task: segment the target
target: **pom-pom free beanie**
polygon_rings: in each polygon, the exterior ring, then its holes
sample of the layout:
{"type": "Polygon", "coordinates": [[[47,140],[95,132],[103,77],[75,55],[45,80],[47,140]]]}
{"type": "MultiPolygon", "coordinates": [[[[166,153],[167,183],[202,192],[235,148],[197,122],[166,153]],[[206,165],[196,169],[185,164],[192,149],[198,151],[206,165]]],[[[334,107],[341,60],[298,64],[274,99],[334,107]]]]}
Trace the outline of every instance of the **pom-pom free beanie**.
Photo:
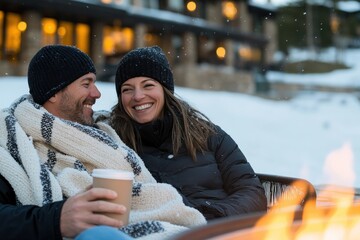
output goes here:
{"type": "Polygon", "coordinates": [[[40,49],[34,56],[30,62],[28,69],[28,79],[29,91],[35,102],[41,105],[49,99],[55,94],[82,76],[91,73],[96,74],[96,70],[92,59],[85,53],[73,46],[57,45],[49,45],[40,49]]]}
{"type": "Polygon", "coordinates": [[[170,67],[169,63],[164,53],[160,47],[156,46],[139,48],[138,48],[131,51],[124,56],[119,62],[117,70],[115,80],[116,89],[118,97],[121,93],[121,85],[128,80],[135,77],[149,77],[157,81],[174,94],[174,85],[173,74],[170,67]]]}

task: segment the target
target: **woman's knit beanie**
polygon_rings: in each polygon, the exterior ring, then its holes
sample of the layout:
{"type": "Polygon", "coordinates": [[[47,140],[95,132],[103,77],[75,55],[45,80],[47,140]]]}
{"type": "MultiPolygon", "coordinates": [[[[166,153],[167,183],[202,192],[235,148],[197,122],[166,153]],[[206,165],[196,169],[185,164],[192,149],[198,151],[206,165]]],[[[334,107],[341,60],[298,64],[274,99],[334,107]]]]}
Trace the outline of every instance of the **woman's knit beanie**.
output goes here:
{"type": "Polygon", "coordinates": [[[91,73],[96,74],[96,70],[93,62],[89,56],[74,46],[56,45],[49,45],[40,49],[34,56],[30,62],[28,69],[28,79],[29,91],[35,102],[42,105],[55,94],[82,76],[91,73]]]}
{"type": "Polygon", "coordinates": [[[164,53],[160,47],[156,46],[139,48],[138,48],[131,51],[124,56],[119,62],[117,70],[115,80],[116,89],[118,97],[121,93],[121,85],[128,80],[135,77],[149,77],[157,81],[174,94],[174,85],[173,74],[170,67],[169,63],[164,53]]]}

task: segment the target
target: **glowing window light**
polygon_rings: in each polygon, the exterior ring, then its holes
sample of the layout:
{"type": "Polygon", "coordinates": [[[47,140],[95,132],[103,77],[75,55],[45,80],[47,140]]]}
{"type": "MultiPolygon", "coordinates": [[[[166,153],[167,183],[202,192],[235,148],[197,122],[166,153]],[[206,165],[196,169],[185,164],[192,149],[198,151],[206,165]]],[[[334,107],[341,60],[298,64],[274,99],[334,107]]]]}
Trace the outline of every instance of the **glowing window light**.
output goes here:
{"type": "Polygon", "coordinates": [[[104,26],[103,33],[104,37],[103,38],[103,46],[102,46],[104,54],[107,55],[112,55],[114,52],[115,44],[113,39],[111,35],[112,31],[112,28],[107,26],[105,28],[104,26]]]}
{"type": "Polygon", "coordinates": [[[77,24],[75,29],[76,31],[76,46],[80,49],[86,53],[89,53],[90,49],[90,44],[88,39],[90,39],[90,27],[86,24],[78,23],[80,24],[77,24]]]}
{"type": "MultiPolygon", "coordinates": [[[[3,38],[2,31],[3,33],[3,28],[4,16],[4,12],[2,11],[0,11],[0,46],[2,49],[3,41],[2,43],[3,38]]],[[[0,60],[1,58],[1,51],[0,53],[0,60]]]]}
{"type": "Polygon", "coordinates": [[[192,12],[196,10],[197,6],[195,2],[194,1],[190,1],[187,3],[187,7],[188,11],[192,12]]]}
{"type": "Polygon", "coordinates": [[[237,9],[234,3],[230,1],[226,1],[222,3],[222,11],[225,17],[231,20],[233,20],[235,17],[237,13],[237,9]]]}
{"type": "Polygon", "coordinates": [[[333,33],[337,33],[339,32],[340,20],[338,16],[334,14],[332,14],[330,18],[330,26],[331,30],[333,33]]]}
{"type": "Polygon", "coordinates": [[[253,58],[251,58],[255,61],[260,61],[261,59],[261,51],[258,49],[253,49],[253,58]]]}
{"type": "Polygon", "coordinates": [[[21,32],[18,28],[18,25],[20,21],[21,23],[21,19],[20,15],[12,13],[8,13],[6,17],[5,36],[5,43],[4,41],[6,51],[10,53],[9,56],[12,60],[16,60],[16,54],[19,53],[21,45],[21,32]]]}
{"type": "Polygon", "coordinates": [[[62,37],[64,37],[66,34],[66,28],[64,27],[59,27],[58,30],[58,35],[62,37]]]}
{"type": "Polygon", "coordinates": [[[114,55],[114,54],[126,52],[133,48],[134,36],[134,31],[130,28],[111,27],[107,26],[104,30],[103,46],[103,50],[106,55],[114,55]]]}
{"type": "Polygon", "coordinates": [[[103,50],[106,55],[110,55],[114,53],[114,51],[115,45],[113,40],[111,36],[105,36],[103,42],[103,50]]]}
{"type": "Polygon", "coordinates": [[[155,45],[159,45],[160,40],[158,36],[150,33],[146,33],[148,34],[145,34],[144,41],[145,39],[145,44],[148,46],[155,45]]]}
{"type": "Polygon", "coordinates": [[[22,21],[20,21],[17,26],[19,31],[24,32],[27,28],[27,26],[26,22],[22,21]]]}
{"type": "Polygon", "coordinates": [[[218,57],[222,59],[225,58],[226,53],[226,49],[223,47],[218,47],[216,50],[216,54],[218,57]]]}
{"type": "Polygon", "coordinates": [[[250,48],[248,47],[243,47],[239,49],[238,52],[239,56],[243,59],[247,60],[251,60],[252,56],[252,52],[250,48]]]}
{"type": "Polygon", "coordinates": [[[57,29],[57,25],[55,20],[53,19],[45,18],[42,20],[43,30],[44,31],[46,35],[47,34],[51,35],[55,33],[57,29]]]}
{"type": "Polygon", "coordinates": [[[58,41],[59,44],[70,45],[74,44],[75,33],[74,31],[75,27],[74,23],[65,21],[60,21],[58,27],[57,31],[58,41]]]}
{"type": "Polygon", "coordinates": [[[112,3],[112,0],[101,0],[101,2],[105,4],[109,4],[112,3]]]}
{"type": "Polygon", "coordinates": [[[132,29],[130,28],[124,28],[123,31],[123,41],[122,46],[126,51],[127,49],[127,51],[131,49],[134,37],[134,33],[132,29]]]}

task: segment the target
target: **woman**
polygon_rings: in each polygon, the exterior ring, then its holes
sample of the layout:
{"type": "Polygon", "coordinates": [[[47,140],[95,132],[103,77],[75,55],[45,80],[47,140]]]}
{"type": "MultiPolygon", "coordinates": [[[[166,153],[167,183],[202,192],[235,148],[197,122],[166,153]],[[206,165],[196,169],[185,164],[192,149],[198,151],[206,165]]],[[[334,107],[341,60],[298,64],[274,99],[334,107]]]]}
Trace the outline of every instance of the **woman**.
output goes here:
{"type": "Polygon", "coordinates": [[[218,126],[214,124],[203,114],[192,107],[187,103],[174,95],[174,86],[173,75],[165,55],[158,46],[135,49],[124,56],[119,63],[115,79],[118,98],[118,103],[113,107],[111,115],[111,124],[124,142],[130,147],[136,150],[154,177],[159,182],[168,183],[174,186],[183,197],[184,203],[201,211],[207,220],[227,216],[266,210],[266,199],[263,187],[247,160],[232,138],[218,126]]]}

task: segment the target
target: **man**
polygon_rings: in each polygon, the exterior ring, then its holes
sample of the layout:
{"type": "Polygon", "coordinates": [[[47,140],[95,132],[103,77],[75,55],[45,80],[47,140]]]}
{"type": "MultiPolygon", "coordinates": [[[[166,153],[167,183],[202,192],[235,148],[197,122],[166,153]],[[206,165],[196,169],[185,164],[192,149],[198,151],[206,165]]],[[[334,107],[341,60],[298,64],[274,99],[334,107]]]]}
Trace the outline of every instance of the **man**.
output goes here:
{"type": "Polygon", "coordinates": [[[25,95],[16,100],[10,107],[0,112],[0,192],[0,233],[3,239],[51,239],[74,238],[83,232],[96,226],[107,226],[119,228],[124,232],[139,239],[161,239],[193,226],[206,223],[204,217],[196,210],[185,206],[180,195],[170,185],[156,183],[136,153],[123,144],[111,127],[103,123],[94,125],[92,107],[101,95],[95,84],[96,74],[94,65],[90,57],[75,47],[59,45],[50,45],[42,48],[31,60],[28,71],[28,80],[30,95],[25,95]],[[135,176],[129,226],[123,226],[122,222],[108,217],[100,213],[124,213],[126,207],[104,201],[116,198],[116,193],[106,189],[88,187],[92,184],[91,172],[95,168],[107,168],[122,169],[134,172],[135,176]]]}

